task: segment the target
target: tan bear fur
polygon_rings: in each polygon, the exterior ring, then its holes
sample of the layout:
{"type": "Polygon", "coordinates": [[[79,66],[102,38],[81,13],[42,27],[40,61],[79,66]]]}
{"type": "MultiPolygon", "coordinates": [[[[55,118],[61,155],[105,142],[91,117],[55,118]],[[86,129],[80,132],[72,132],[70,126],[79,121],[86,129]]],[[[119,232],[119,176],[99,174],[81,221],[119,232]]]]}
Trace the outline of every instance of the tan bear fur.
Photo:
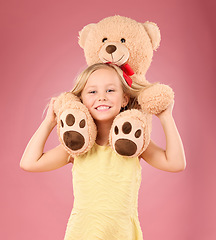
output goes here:
{"type": "MultiPolygon", "coordinates": [[[[145,84],[147,87],[150,83],[146,80],[145,75],[151,63],[153,55],[153,51],[157,49],[159,46],[161,38],[160,31],[156,24],[148,21],[144,23],[140,23],[130,18],[119,16],[112,16],[102,20],[96,24],[90,24],[84,27],[82,31],[79,34],[79,44],[84,50],[86,60],[88,65],[91,65],[100,62],[112,62],[119,66],[128,63],[135,73],[131,78],[135,82],[145,84]],[[117,46],[118,49],[113,54],[114,62],[111,58],[104,60],[102,56],[107,56],[104,46],[110,45],[111,44],[117,46]],[[125,62],[116,62],[124,53],[125,48],[125,55],[129,55],[128,59],[125,59],[125,62]],[[121,43],[121,38],[125,38],[125,43],[121,43]],[[104,38],[108,38],[105,42],[101,42],[104,38]]],[[[165,85],[157,84],[140,93],[139,102],[143,110],[151,114],[157,114],[166,109],[169,104],[174,98],[174,94],[171,88],[165,85]]],[[[160,81],[158,78],[156,82],[160,81]]]]}
{"type": "MultiPolygon", "coordinates": [[[[157,114],[166,109],[174,98],[174,93],[169,86],[161,84],[152,84],[146,80],[145,75],[152,61],[153,51],[159,47],[161,39],[160,30],[156,24],[148,21],[141,23],[129,18],[120,16],[112,16],[106,18],[95,24],[93,23],[86,26],[79,32],[79,45],[83,48],[87,64],[90,65],[101,62],[111,62],[116,65],[120,66],[128,63],[133,70],[135,74],[131,77],[133,81],[141,84],[147,87],[140,91],[138,98],[138,101],[141,107],[140,113],[132,110],[124,112],[124,114],[120,114],[114,121],[110,134],[110,145],[114,148],[115,143],[112,142],[115,137],[113,133],[113,127],[117,126],[121,127],[121,116],[129,120],[126,120],[135,126],[140,125],[146,132],[143,133],[143,146],[140,147],[141,151],[135,154],[140,155],[146,148],[150,140],[151,122],[151,118],[152,114],[157,114]],[[107,46],[110,45],[115,46],[116,50],[111,54],[107,52],[107,46]]],[[[59,117],[60,109],[70,108],[69,104],[73,105],[73,102],[77,102],[77,99],[71,98],[71,103],[68,103],[68,95],[65,93],[65,100],[63,94],[55,105],[55,111],[59,117]]],[[[83,151],[78,151],[78,153],[71,153],[71,155],[77,155],[88,151],[95,141],[96,133],[88,133],[92,137],[86,136],[89,140],[89,146],[83,151]]],[[[89,130],[97,132],[93,120],[89,120],[88,122],[89,130]]],[[[155,82],[159,82],[161,80],[157,78],[155,82]]],[[[89,112],[85,114],[89,117],[89,112]]],[[[141,143],[136,142],[137,146],[141,143]]]]}

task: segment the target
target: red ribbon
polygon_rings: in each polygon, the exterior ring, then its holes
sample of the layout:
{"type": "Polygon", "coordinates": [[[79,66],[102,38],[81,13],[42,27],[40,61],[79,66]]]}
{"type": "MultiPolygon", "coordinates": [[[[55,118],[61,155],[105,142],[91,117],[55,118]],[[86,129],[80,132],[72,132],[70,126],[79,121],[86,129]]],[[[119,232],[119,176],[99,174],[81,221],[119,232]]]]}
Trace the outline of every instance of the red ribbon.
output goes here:
{"type": "Polygon", "coordinates": [[[133,70],[129,65],[130,64],[126,64],[122,66],[119,67],[121,68],[123,72],[123,76],[130,87],[132,86],[132,78],[131,80],[130,76],[134,75],[134,71],[133,70]]]}
{"type": "MultiPolygon", "coordinates": [[[[123,72],[123,76],[127,83],[131,88],[132,84],[132,78],[131,80],[130,76],[134,75],[134,71],[133,70],[130,66],[129,64],[124,64],[126,65],[119,66],[123,72]]],[[[112,62],[107,62],[107,64],[109,64],[112,62]]]]}

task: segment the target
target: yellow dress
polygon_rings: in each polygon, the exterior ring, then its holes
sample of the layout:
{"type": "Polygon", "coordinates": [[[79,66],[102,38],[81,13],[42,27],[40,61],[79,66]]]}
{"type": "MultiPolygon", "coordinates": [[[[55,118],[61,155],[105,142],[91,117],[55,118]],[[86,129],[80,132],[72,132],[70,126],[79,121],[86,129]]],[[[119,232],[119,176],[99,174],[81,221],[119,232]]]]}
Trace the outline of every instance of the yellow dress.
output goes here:
{"type": "Polygon", "coordinates": [[[108,146],[101,146],[94,144],[93,148],[85,154],[74,159],[74,164],[72,169],[73,177],[74,201],[73,208],[68,223],[64,240],[142,240],[143,238],[138,217],[137,209],[138,203],[138,193],[141,181],[141,166],[138,158],[129,158],[118,155],[108,146]]]}

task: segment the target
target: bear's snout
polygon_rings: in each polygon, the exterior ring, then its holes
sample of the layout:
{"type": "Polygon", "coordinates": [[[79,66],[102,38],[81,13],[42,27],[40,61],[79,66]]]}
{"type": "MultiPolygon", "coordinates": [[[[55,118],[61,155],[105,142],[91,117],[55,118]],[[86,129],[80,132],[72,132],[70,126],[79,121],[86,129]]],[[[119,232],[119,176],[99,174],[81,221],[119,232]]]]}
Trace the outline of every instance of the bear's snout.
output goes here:
{"type": "Polygon", "coordinates": [[[103,45],[100,50],[99,53],[99,57],[102,62],[107,63],[107,62],[115,64],[119,66],[120,66],[126,63],[129,57],[129,50],[126,45],[116,41],[117,42],[108,42],[104,44],[103,45]]]}
{"type": "Polygon", "coordinates": [[[117,49],[115,45],[108,45],[106,48],[106,52],[110,54],[111,54],[117,50],[115,49],[117,49]]]}

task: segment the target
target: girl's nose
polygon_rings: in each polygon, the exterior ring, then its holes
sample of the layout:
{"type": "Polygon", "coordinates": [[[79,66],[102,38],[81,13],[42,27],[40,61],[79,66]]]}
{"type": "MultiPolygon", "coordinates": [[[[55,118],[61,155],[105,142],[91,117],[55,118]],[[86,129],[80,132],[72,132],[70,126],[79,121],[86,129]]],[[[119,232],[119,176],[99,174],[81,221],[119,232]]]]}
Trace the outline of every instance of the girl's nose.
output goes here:
{"type": "Polygon", "coordinates": [[[105,101],[108,100],[104,97],[101,97],[100,96],[99,101],[105,101]]]}
{"type": "Polygon", "coordinates": [[[103,93],[102,92],[99,96],[98,100],[101,101],[106,101],[107,99],[105,94],[103,93]]]}

